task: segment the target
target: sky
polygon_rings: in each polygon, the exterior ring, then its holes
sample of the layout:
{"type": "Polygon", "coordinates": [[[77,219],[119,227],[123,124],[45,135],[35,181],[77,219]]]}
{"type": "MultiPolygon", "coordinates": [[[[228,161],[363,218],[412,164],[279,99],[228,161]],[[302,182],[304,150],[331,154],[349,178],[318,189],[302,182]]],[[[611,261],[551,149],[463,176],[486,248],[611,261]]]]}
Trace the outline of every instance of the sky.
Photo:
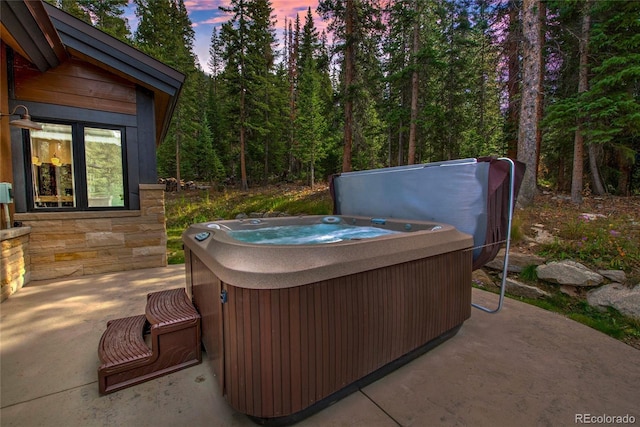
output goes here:
{"type": "MultiPolygon", "coordinates": [[[[184,0],[195,34],[195,40],[194,49],[203,70],[208,72],[207,62],[209,58],[209,45],[212,33],[214,27],[218,27],[223,23],[229,20],[231,16],[219,10],[219,6],[229,6],[230,0],[184,0]]],[[[308,8],[311,7],[316,27],[320,30],[325,27],[316,12],[318,0],[272,0],[273,15],[277,21],[276,26],[276,37],[281,40],[286,19],[293,19],[299,14],[302,26],[308,8]]],[[[138,25],[132,0],[130,0],[125,16],[128,20],[133,34],[138,25]]]]}

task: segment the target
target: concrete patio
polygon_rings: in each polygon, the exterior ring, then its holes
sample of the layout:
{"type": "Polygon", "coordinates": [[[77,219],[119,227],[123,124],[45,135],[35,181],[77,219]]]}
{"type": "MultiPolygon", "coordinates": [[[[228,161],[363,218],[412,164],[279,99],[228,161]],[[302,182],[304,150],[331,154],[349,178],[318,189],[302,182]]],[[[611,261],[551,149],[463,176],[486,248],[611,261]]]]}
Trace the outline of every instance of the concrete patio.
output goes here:
{"type": "MultiPolygon", "coordinates": [[[[576,425],[576,416],[632,416],[640,424],[640,351],[566,318],[513,300],[507,300],[500,314],[492,315],[475,310],[456,336],[405,366],[298,424],[302,426],[425,426],[437,425],[498,426],[543,426],[576,425]]],[[[144,313],[145,295],[152,291],[185,286],[184,265],[51,281],[33,282],[1,305],[0,338],[0,426],[254,426],[247,417],[232,410],[226,403],[206,362],[191,368],[105,396],[99,396],[97,381],[97,345],[109,319],[144,313]]],[[[473,302],[494,306],[497,296],[474,288],[473,302]]]]}

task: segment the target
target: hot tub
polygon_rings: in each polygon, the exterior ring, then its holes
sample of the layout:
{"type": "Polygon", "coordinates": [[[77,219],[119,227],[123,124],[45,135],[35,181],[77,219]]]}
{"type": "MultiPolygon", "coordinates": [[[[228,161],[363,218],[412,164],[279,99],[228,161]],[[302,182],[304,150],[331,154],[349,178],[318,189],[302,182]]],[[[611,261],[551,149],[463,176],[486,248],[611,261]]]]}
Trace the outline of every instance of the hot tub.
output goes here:
{"type": "Polygon", "coordinates": [[[330,404],[421,354],[454,334],[471,313],[472,237],[442,223],[350,216],[303,216],[293,217],[218,221],[192,225],[183,234],[186,262],[187,290],[202,317],[203,344],[223,394],[233,408],[263,423],[293,422],[330,404]],[[327,242],[287,241],[278,240],[289,226],[330,230],[327,242]],[[377,237],[368,237],[372,227],[387,233],[377,237]],[[336,236],[330,231],[341,226],[348,230],[336,236]]]}

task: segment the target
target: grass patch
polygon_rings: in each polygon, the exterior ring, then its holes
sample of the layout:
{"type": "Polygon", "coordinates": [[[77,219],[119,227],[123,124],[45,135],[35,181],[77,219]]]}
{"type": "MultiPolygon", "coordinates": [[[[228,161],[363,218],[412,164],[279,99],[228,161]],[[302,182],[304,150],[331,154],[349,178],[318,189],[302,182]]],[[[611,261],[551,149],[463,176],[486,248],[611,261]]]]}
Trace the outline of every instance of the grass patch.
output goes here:
{"type": "Polygon", "coordinates": [[[314,191],[306,187],[268,187],[249,192],[244,192],[237,190],[228,190],[217,192],[209,190],[191,191],[184,191],[180,193],[167,193],[165,202],[167,234],[167,255],[169,264],[179,264],[184,263],[184,255],[181,236],[185,229],[192,224],[223,219],[233,219],[240,213],[250,214],[255,212],[268,213],[282,212],[291,215],[307,214],[312,215],[324,215],[331,214],[333,209],[333,203],[326,187],[322,187],[314,191]]]}
{"type": "Polygon", "coordinates": [[[536,269],[538,267],[535,265],[530,265],[525,267],[524,267],[522,271],[519,275],[519,278],[525,281],[534,282],[538,280],[536,269]]]}
{"type": "Polygon", "coordinates": [[[533,299],[518,297],[513,298],[541,308],[564,315],[573,320],[586,325],[619,340],[625,341],[629,339],[634,339],[636,340],[640,338],[640,322],[623,315],[613,308],[609,308],[605,311],[601,311],[592,307],[585,301],[569,297],[569,296],[559,293],[544,299],[533,299]]]}
{"type": "Polygon", "coordinates": [[[183,230],[178,228],[167,228],[167,254],[168,264],[183,264],[185,260],[182,238],[181,238],[183,230]]]}

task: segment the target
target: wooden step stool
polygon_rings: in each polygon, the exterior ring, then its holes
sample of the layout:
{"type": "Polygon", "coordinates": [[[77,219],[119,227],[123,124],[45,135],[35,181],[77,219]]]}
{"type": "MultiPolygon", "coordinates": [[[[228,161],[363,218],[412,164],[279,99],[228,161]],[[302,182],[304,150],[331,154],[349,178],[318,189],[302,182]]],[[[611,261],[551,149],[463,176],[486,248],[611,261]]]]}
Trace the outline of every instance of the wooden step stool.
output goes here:
{"type": "Polygon", "coordinates": [[[148,293],[145,314],[113,320],[109,321],[99,343],[98,354],[101,364],[98,369],[99,389],[100,394],[106,394],[201,363],[201,339],[200,316],[186,294],[183,288],[148,293]],[[150,333],[151,349],[144,341],[145,333],[150,333]]]}

